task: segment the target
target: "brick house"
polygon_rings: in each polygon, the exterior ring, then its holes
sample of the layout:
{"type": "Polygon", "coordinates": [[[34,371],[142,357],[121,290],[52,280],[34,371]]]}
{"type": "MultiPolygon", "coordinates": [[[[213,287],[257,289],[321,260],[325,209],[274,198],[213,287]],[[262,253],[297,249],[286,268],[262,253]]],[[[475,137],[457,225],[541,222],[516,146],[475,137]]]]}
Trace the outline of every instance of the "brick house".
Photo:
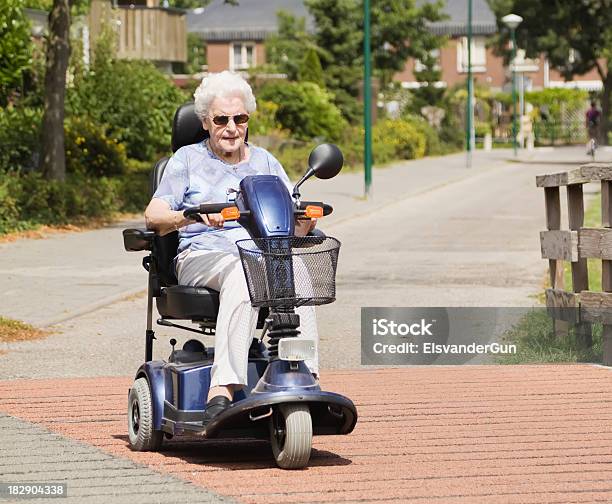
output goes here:
{"type": "MultiPolygon", "coordinates": [[[[223,0],[213,0],[207,7],[192,10],[187,13],[187,32],[198,34],[207,45],[208,72],[216,72],[227,69],[242,70],[265,63],[264,40],[276,31],[277,11],[284,10],[298,17],[305,17],[307,28],[313,29],[313,21],[302,0],[240,0],[239,6],[226,5],[223,0]]],[[[444,9],[448,19],[428,26],[435,33],[449,38],[438,54],[441,75],[440,86],[451,86],[465,81],[467,70],[467,0],[447,0],[444,9]]],[[[503,63],[503,59],[493,54],[493,50],[486,47],[487,40],[498,31],[495,17],[485,0],[473,0],[473,15],[472,66],[475,80],[496,89],[508,88],[510,71],[503,63]]],[[[526,60],[518,50],[517,63],[525,90],[552,87],[578,87],[590,90],[601,89],[601,82],[595,70],[566,83],[558,72],[550,68],[545,58],[526,60]]],[[[403,71],[396,74],[396,79],[406,87],[415,87],[419,85],[414,76],[413,72],[419,61],[408,60],[403,71]]]]}
{"type": "MultiPolygon", "coordinates": [[[[430,29],[436,34],[448,37],[447,42],[439,52],[438,56],[441,73],[441,81],[438,85],[451,86],[465,81],[467,74],[467,55],[468,51],[467,34],[467,0],[447,0],[444,11],[448,17],[443,21],[431,24],[430,29]]],[[[472,31],[472,69],[475,81],[486,84],[495,89],[501,89],[509,85],[510,71],[504,64],[502,58],[495,55],[492,49],[487,47],[487,40],[498,31],[495,17],[485,0],[473,0],[472,31]]],[[[577,87],[590,90],[600,89],[602,84],[595,70],[583,76],[578,76],[572,81],[566,83],[558,71],[550,68],[545,58],[526,59],[519,47],[517,54],[517,69],[524,80],[523,84],[526,90],[553,87],[577,87]]],[[[419,65],[419,61],[409,60],[403,72],[397,74],[396,79],[400,81],[407,87],[414,87],[418,85],[412,71],[419,65]]]]}
{"type": "Polygon", "coordinates": [[[282,9],[298,17],[307,18],[307,28],[312,29],[313,23],[302,0],[241,0],[238,6],[227,4],[222,0],[214,0],[206,7],[192,10],[187,13],[187,32],[198,34],[207,44],[208,71],[216,72],[228,69],[233,70],[243,70],[265,63],[264,40],[277,31],[277,12],[282,9]]]}

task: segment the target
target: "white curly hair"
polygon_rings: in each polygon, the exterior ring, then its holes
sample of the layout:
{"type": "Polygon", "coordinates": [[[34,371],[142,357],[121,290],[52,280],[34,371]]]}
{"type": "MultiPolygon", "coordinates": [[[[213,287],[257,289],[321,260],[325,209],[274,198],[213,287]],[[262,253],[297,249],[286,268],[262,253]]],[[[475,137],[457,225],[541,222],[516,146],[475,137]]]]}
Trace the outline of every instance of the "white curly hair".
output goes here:
{"type": "Polygon", "coordinates": [[[256,108],[256,101],[251,87],[245,79],[237,73],[231,72],[226,70],[219,73],[213,73],[204,78],[194,93],[195,107],[195,111],[201,121],[207,117],[211,103],[216,97],[226,97],[239,96],[243,100],[247,113],[251,114],[256,108]]]}

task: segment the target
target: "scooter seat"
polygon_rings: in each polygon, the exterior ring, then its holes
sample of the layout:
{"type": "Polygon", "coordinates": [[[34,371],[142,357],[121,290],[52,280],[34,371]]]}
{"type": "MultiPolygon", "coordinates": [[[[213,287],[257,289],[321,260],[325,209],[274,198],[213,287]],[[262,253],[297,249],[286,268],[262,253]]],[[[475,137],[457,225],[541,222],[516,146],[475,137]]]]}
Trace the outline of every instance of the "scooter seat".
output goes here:
{"type": "Polygon", "coordinates": [[[156,298],[156,302],[158,311],[161,316],[166,319],[198,320],[216,320],[219,307],[219,292],[214,290],[202,287],[198,287],[175,285],[163,288],[160,296],[156,298]]]}

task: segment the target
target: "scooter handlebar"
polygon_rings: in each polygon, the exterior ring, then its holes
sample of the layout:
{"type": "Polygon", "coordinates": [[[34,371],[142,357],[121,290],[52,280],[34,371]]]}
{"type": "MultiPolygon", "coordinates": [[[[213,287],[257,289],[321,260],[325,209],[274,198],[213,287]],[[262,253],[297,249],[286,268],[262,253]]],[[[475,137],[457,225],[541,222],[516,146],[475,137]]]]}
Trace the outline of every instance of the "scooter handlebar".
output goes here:
{"type": "Polygon", "coordinates": [[[207,203],[184,210],[183,215],[187,218],[192,218],[196,215],[201,214],[214,214],[219,213],[225,208],[234,207],[236,203],[215,203],[205,204],[207,203]]]}
{"type": "MultiPolygon", "coordinates": [[[[183,215],[187,218],[201,222],[200,214],[214,214],[221,213],[225,209],[235,207],[235,203],[206,203],[184,210],[183,215]]],[[[333,206],[321,202],[307,201],[301,201],[299,206],[293,211],[298,219],[308,218],[311,217],[307,215],[307,207],[317,207],[321,208],[323,212],[322,215],[327,216],[333,212],[333,206]]],[[[251,212],[243,211],[231,217],[232,220],[238,218],[238,215],[243,216],[247,215],[251,212]]],[[[226,215],[226,219],[230,218],[226,215]]]]}
{"type": "Polygon", "coordinates": [[[327,216],[333,212],[333,207],[330,205],[322,202],[310,201],[300,201],[300,207],[296,208],[295,213],[299,218],[304,215],[308,206],[312,206],[321,207],[323,210],[323,216],[327,216]]]}

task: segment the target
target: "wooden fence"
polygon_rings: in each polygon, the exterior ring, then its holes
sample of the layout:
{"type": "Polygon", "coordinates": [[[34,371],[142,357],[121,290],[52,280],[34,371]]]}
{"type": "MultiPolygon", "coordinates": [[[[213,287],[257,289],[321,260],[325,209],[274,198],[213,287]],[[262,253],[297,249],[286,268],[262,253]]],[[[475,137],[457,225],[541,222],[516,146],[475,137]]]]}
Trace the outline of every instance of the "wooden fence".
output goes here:
{"type": "Polygon", "coordinates": [[[173,62],[185,62],[187,58],[187,36],[185,16],[183,12],[175,9],[167,9],[155,7],[127,6],[112,7],[110,0],[92,0],[89,16],[89,31],[92,42],[96,40],[103,28],[104,24],[109,25],[117,34],[117,57],[124,59],[142,59],[154,61],[173,62]]]}
{"type": "Polygon", "coordinates": [[[592,163],[570,171],[536,177],[537,187],[544,187],[547,231],[540,232],[542,257],[549,260],[551,289],[546,289],[546,305],[557,325],[570,324],[574,326],[578,340],[587,345],[592,344],[592,322],[603,323],[603,365],[612,366],[612,164],[592,163]],[[601,182],[602,228],[584,228],[584,204],[583,185],[590,182],[601,182]],[[602,292],[589,292],[589,282],[587,258],[602,259],[602,292]],[[560,186],[566,186],[568,211],[568,230],[561,229],[560,186]],[[573,292],[567,292],[564,288],[563,261],[571,262],[573,292]]]}

